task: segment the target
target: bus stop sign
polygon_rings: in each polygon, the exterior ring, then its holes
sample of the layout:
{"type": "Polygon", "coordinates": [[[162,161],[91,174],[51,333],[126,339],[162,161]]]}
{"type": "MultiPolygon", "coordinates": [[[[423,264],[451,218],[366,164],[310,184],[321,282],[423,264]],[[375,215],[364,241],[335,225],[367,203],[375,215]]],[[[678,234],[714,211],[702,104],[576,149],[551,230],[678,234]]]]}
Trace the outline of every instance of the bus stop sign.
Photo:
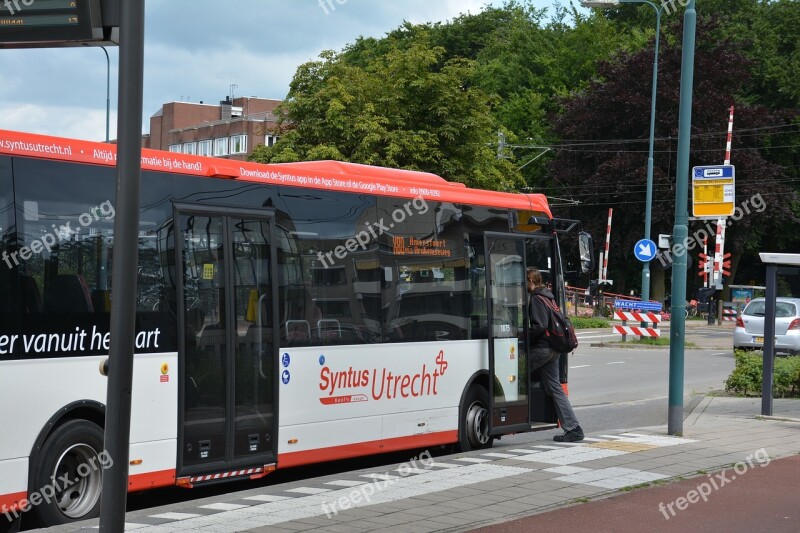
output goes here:
{"type": "Polygon", "coordinates": [[[735,188],[735,169],[733,165],[719,165],[715,166],[697,166],[692,169],[692,184],[693,216],[698,217],[721,218],[730,216],[734,214],[735,188]]]}

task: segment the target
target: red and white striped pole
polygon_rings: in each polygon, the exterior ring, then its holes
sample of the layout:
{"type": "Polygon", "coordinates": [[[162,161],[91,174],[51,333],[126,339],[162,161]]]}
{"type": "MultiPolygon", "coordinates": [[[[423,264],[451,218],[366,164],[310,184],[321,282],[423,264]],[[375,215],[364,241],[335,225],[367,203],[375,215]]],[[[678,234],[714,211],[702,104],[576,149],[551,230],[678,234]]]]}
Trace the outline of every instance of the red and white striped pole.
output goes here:
{"type": "Polygon", "coordinates": [[[726,219],[718,219],[716,232],[715,247],[711,286],[719,289],[721,284],[721,268],[723,249],[724,235],[724,231],[726,223],[726,219]]]}
{"type": "MultiPolygon", "coordinates": [[[[722,289],[722,266],[724,247],[725,232],[728,220],[724,218],[717,219],[717,227],[715,247],[714,266],[712,274],[712,285],[718,289],[722,289]]],[[[731,165],[731,157],[732,137],[734,113],[734,105],[730,109],[725,158],[724,165],[731,165]]]]}
{"type": "Polygon", "coordinates": [[[728,127],[726,147],[726,151],[724,165],[730,165],[731,159],[732,135],[733,128],[734,106],[731,106],[730,111],[728,127]]]}
{"type": "Polygon", "coordinates": [[[607,271],[609,251],[611,229],[613,210],[613,208],[609,208],[608,216],[607,227],[604,256],[603,267],[602,279],[607,281],[607,271]]]}

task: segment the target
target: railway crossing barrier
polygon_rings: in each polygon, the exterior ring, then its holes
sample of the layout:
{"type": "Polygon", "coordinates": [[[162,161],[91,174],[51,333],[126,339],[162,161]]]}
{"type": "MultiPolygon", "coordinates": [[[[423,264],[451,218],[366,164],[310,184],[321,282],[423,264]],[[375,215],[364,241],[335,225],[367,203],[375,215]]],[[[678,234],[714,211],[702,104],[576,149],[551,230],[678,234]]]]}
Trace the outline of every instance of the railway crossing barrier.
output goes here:
{"type": "Polygon", "coordinates": [[[635,335],[641,337],[645,337],[660,338],[660,332],[659,327],[661,320],[661,313],[662,305],[657,302],[648,302],[616,299],[614,303],[614,310],[612,318],[623,321],[621,324],[612,324],[612,332],[617,333],[622,335],[622,340],[626,341],[627,335],[635,335]],[[635,322],[629,326],[628,322],[635,322]]]}
{"type": "Polygon", "coordinates": [[[723,307],[722,314],[722,321],[736,321],[738,312],[736,307],[728,307],[733,304],[725,303],[723,307]]]}

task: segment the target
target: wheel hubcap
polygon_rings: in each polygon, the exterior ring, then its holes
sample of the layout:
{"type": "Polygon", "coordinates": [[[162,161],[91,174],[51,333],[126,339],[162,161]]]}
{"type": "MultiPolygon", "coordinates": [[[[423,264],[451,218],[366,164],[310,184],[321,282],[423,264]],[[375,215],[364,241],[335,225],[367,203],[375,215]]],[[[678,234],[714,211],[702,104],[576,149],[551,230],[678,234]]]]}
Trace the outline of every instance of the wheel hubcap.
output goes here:
{"type": "Polygon", "coordinates": [[[489,441],[488,428],[488,410],[479,402],[474,402],[469,408],[467,412],[467,436],[471,446],[476,448],[484,445],[489,441]]]}
{"type": "Polygon", "coordinates": [[[61,456],[56,463],[52,477],[56,503],[63,514],[69,518],[74,519],[82,518],[93,509],[100,497],[102,485],[102,474],[99,468],[98,453],[88,444],[75,444],[66,450],[61,456]]]}

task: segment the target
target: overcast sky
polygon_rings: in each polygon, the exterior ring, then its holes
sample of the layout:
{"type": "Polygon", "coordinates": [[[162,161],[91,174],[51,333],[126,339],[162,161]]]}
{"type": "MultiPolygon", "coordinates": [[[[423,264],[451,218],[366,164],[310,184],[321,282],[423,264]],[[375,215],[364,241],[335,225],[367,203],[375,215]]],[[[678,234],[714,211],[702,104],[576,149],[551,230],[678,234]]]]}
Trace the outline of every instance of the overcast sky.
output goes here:
{"type": "MultiPolygon", "coordinates": [[[[407,20],[416,23],[448,20],[464,12],[478,13],[486,4],[501,5],[502,0],[328,0],[147,0],[144,85],[144,124],[167,101],[183,101],[216,103],[230,93],[233,83],[235,95],[283,99],[298,65],[316,58],[321,50],[338,50],[360,36],[381,37],[407,20]]],[[[105,139],[107,62],[100,48],[77,47],[64,49],[0,50],[0,128],[101,141],[105,139]]],[[[117,48],[109,47],[111,70],[111,137],[116,139],[117,74],[117,48]]],[[[549,6],[555,0],[536,0],[539,6],[549,6]]]]}

